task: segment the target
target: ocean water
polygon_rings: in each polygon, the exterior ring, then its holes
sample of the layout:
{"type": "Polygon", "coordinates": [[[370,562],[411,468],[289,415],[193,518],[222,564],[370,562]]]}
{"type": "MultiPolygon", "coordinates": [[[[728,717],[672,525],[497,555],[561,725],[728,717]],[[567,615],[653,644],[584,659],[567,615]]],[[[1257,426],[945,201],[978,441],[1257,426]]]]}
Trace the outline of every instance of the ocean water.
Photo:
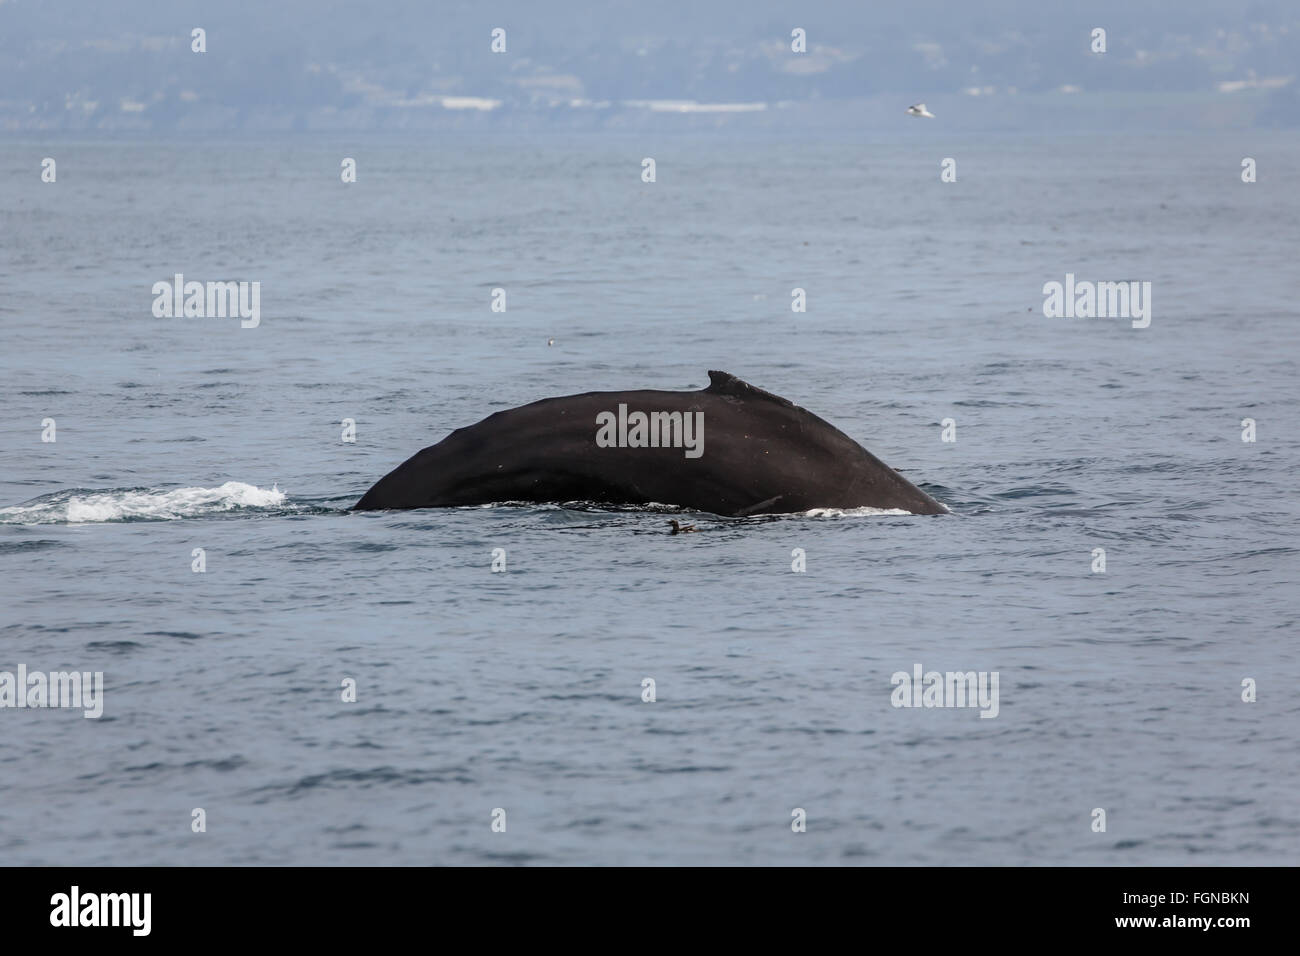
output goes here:
{"type": "Polygon", "coordinates": [[[711,132],[560,138],[7,141],[0,148],[0,669],[103,671],[103,717],[65,709],[0,709],[0,857],[8,864],[1279,864],[1300,856],[1296,470],[1300,136],[951,137],[912,126],[897,137],[794,144],[711,132]],[[938,518],[841,512],[736,520],[688,513],[702,533],[670,537],[665,509],[538,505],[349,514],[346,509],[376,478],[452,429],[529,400],[596,389],[704,387],[708,369],[724,369],[825,417],[953,509],[938,518]],[[260,326],[229,318],[154,318],[152,284],[182,272],[188,279],[260,281],[260,326]],[[1045,318],[1042,286],[1066,277],[1152,282],[1151,320],[1045,318]],[[927,670],[998,672],[999,710],[893,707],[893,673],[927,670]],[[358,182],[339,182],[343,156],[358,159],[358,182]],[[1258,161],[1258,183],[1240,182],[1244,156],[1258,161]],[[942,158],[957,159],[957,182],[939,181],[942,158]],[[57,159],[57,183],[40,182],[44,156],[57,159]],[[656,158],[657,182],[640,181],[645,156],[656,158]],[[491,312],[492,289],[506,289],[507,311],[491,312]],[[793,288],[806,290],[807,312],[791,312],[793,288]]]}

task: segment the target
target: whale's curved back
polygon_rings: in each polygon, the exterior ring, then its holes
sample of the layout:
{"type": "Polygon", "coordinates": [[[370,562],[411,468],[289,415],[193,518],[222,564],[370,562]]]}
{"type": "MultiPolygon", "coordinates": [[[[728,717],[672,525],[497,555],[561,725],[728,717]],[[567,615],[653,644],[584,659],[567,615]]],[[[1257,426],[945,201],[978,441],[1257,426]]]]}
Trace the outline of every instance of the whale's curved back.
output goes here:
{"type": "Polygon", "coordinates": [[[726,372],[710,370],[708,387],[692,392],[657,391],[593,392],[541,400],[493,414],[472,426],[457,429],[437,444],[424,449],[382,478],[353,506],[359,510],[483,504],[501,501],[587,501],[630,504],[663,503],[733,516],[807,511],[816,508],[878,507],[927,514],[945,513],[945,508],[841,431],[800,406],[726,372]],[[635,413],[671,415],[699,424],[698,448],[686,453],[680,445],[624,443],[626,418],[635,413]],[[609,421],[620,415],[620,442],[597,441],[600,423],[609,421]]]}

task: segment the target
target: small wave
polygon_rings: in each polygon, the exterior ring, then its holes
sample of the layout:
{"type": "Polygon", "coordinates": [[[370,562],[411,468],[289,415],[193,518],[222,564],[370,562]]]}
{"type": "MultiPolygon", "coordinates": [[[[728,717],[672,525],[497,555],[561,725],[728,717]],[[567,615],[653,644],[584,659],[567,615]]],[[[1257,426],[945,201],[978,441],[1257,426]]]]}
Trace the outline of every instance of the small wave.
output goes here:
{"type": "Polygon", "coordinates": [[[0,555],[27,553],[53,548],[65,547],[64,542],[42,539],[31,541],[12,541],[0,542],[0,555]]]}
{"type": "MultiPolygon", "coordinates": [[[[628,504],[582,501],[573,501],[544,503],[521,501],[504,501],[466,507],[488,509],[503,507],[531,507],[543,510],[586,511],[620,513],[629,513],[704,514],[681,506],[655,502],[628,504]]],[[[767,513],[728,520],[746,521],[775,519],[787,517],[801,517],[824,518],[884,516],[913,516],[912,512],[901,509],[887,509],[864,506],[855,508],[817,508],[802,512],[767,513]]],[[[944,506],[948,512],[952,510],[944,506]]]]}
{"type": "Polygon", "coordinates": [[[0,524],[76,524],[136,520],[172,520],[210,515],[240,509],[282,508],[288,499],[276,486],[268,490],[240,482],[230,481],[214,488],[189,487],[166,491],[154,489],[113,489],[102,491],[75,489],[44,495],[17,506],[0,508],[0,524]]]}

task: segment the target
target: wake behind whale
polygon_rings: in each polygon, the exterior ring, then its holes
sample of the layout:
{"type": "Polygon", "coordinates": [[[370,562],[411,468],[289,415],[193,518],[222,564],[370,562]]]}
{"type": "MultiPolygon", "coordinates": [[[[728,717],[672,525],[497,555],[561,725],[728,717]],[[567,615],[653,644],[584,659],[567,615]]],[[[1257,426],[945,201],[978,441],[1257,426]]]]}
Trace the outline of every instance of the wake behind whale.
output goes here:
{"type": "Polygon", "coordinates": [[[152,487],[95,489],[75,488],[49,493],[12,507],[0,507],[0,525],[81,524],[159,520],[173,520],[241,513],[272,512],[299,513],[302,507],[289,503],[286,495],[275,486],[268,489],[237,481],[228,481],[217,487],[190,486],[166,490],[152,487]]]}
{"type": "Polygon", "coordinates": [[[399,509],[487,504],[508,501],[541,502],[587,501],[612,504],[667,504],[728,516],[808,512],[815,509],[875,508],[919,514],[945,514],[948,509],[830,424],[793,403],[721,371],[709,371],[711,385],[694,392],[657,391],[595,392],[543,400],[494,414],[422,450],[379,480],[353,507],[358,510],[399,509]]]}

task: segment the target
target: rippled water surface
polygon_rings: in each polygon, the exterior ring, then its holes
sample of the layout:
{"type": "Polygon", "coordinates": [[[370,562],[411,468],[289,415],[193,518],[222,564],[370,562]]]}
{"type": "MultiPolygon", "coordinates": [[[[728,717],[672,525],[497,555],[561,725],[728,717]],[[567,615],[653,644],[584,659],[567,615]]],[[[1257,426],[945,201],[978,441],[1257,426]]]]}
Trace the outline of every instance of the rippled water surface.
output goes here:
{"type": "Polygon", "coordinates": [[[914,140],[793,145],[710,137],[552,141],[135,143],[7,142],[0,150],[0,607],[0,669],[103,671],[105,713],[0,708],[0,853],[7,863],[544,863],[1293,864],[1300,849],[1297,612],[1297,269],[1300,139],[1286,134],[1204,137],[949,140],[929,129],[914,140]],[[666,510],[534,505],[355,514],[345,510],[381,474],[452,429],[528,400],[596,389],[704,387],[708,368],[728,370],[831,421],[954,510],[941,518],[834,513],[735,520],[688,513],[702,533],[670,537],[666,510]],[[152,284],[175,275],[261,281],[261,323],[152,317],[152,284]],[[1065,277],[1152,282],[1153,321],[1044,318],[1042,285],[1065,277]],[[891,674],[924,668],[1000,673],[1000,713],[891,707],[891,674]],[[338,182],[343,155],[358,158],[359,182],[338,182]],[[1241,156],[1259,161],[1259,183],[1239,182],[1241,156]],[[957,157],[958,182],[939,183],[939,159],[957,157]],[[58,157],[58,183],[39,182],[45,155],[58,157]],[[657,158],[658,182],[640,182],[641,157],[657,158]],[[807,833],[790,832],[793,808],[807,810],[807,833]],[[793,288],[807,290],[808,312],[791,312],[793,288]],[[508,571],[491,573],[492,549],[505,548],[508,571]],[[496,287],[507,290],[507,312],[488,310],[496,287]],[[1091,831],[1093,808],[1107,810],[1107,832],[1091,831]],[[1257,442],[1242,442],[1242,419],[1257,420],[1257,442]],[[343,679],[357,681],[357,703],[340,700],[343,679]],[[792,549],[805,549],[807,572],[791,572],[792,549]],[[356,443],[340,441],[343,419],[356,420],[356,443]]]}

